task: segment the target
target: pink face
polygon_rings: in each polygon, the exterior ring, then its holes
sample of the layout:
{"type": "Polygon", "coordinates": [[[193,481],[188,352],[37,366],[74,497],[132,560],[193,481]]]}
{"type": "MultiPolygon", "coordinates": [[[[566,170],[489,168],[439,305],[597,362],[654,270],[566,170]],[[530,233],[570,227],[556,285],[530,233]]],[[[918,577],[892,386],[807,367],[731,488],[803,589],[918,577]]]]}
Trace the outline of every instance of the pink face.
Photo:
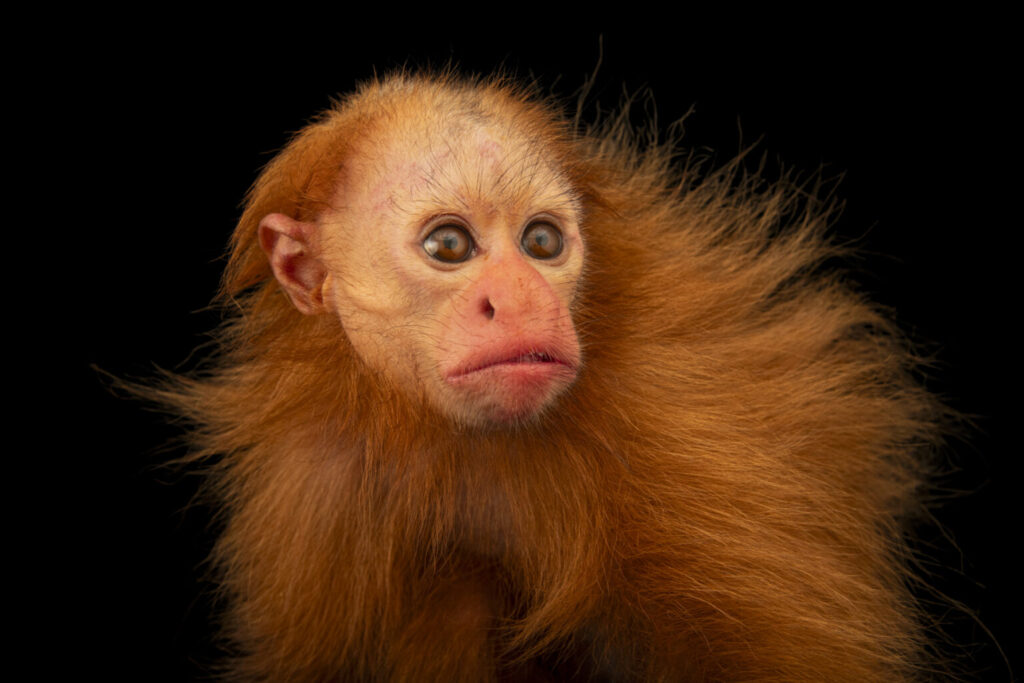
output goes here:
{"type": "Polygon", "coordinates": [[[359,162],[347,165],[334,205],[319,221],[319,250],[326,272],[323,303],[339,316],[355,349],[367,363],[390,376],[399,385],[423,393],[432,404],[459,422],[471,424],[502,424],[528,419],[538,414],[575,380],[580,364],[580,349],[570,313],[584,258],[577,199],[557,167],[547,160],[537,143],[514,135],[506,128],[457,121],[441,134],[437,121],[428,121],[377,143],[359,162]]]}

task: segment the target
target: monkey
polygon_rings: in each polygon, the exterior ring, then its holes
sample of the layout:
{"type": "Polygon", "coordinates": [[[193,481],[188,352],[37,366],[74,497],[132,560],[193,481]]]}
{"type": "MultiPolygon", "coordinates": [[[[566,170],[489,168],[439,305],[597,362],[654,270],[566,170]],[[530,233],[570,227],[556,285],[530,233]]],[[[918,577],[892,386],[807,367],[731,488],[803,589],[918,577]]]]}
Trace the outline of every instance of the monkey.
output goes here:
{"type": "Polygon", "coordinates": [[[843,250],[827,237],[833,208],[813,187],[742,172],[742,159],[716,169],[677,160],[676,143],[645,140],[623,114],[587,127],[536,87],[504,76],[468,77],[449,71],[393,73],[367,81],[303,129],[268,163],[250,190],[232,241],[219,299],[227,314],[206,369],[192,376],[169,375],[149,394],[191,422],[192,462],[206,464],[208,486],[227,520],[211,561],[228,606],[224,616],[228,679],[264,681],[681,681],[915,680],[931,671],[927,627],[912,594],[905,530],[927,484],[940,407],[914,377],[915,354],[894,323],[827,264],[843,250]]]}

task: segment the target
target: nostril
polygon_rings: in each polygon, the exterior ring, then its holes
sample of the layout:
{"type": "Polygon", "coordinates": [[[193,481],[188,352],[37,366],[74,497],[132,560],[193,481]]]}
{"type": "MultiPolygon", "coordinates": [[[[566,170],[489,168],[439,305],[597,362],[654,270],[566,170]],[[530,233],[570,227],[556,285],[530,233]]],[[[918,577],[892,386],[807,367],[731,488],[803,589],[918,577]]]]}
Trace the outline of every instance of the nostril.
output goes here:
{"type": "Polygon", "coordinates": [[[495,310],[489,299],[484,299],[483,304],[481,310],[484,315],[489,319],[494,319],[495,310]]]}

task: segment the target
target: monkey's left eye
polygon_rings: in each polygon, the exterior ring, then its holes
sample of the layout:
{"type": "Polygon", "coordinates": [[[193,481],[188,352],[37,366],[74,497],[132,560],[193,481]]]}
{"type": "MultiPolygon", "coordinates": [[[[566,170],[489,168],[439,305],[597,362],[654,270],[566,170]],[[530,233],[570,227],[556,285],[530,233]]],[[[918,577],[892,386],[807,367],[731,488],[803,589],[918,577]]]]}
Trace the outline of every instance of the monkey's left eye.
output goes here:
{"type": "Polygon", "coordinates": [[[551,259],[557,257],[563,250],[563,240],[562,233],[553,225],[546,222],[538,221],[528,226],[521,240],[521,244],[526,253],[538,259],[551,259]]]}
{"type": "Polygon", "coordinates": [[[456,225],[443,225],[432,231],[423,242],[423,248],[432,257],[442,262],[455,263],[464,261],[472,254],[473,246],[473,240],[464,228],[456,225]]]}

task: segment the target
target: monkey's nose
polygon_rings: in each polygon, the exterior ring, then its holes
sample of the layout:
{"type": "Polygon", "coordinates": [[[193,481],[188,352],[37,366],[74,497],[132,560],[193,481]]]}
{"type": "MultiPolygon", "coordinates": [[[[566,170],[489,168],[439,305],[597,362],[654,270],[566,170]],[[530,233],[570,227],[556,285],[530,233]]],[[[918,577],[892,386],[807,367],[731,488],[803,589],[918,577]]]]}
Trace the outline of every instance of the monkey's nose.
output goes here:
{"type": "Polygon", "coordinates": [[[489,297],[485,297],[482,302],[481,311],[489,320],[493,320],[495,313],[495,309],[491,302],[489,297]]]}

